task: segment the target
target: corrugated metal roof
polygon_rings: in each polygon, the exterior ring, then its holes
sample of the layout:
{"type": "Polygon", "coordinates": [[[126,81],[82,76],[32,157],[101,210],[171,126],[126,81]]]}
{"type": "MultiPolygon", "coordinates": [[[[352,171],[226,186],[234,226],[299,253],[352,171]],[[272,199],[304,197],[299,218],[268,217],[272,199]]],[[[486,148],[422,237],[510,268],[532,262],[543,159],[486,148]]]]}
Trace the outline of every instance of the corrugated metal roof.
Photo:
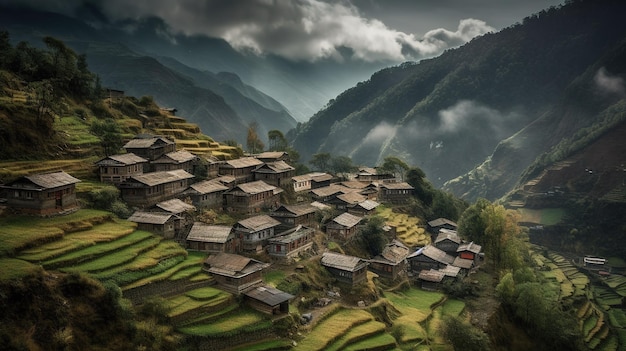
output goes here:
{"type": "MultiPolygon", "coordinates": [[[[63,171],[50,173],[40,174],[36,174],[24,176],[23,178],[44,189],[50,189],[73,184],[80,182],[80,180],[68,174],[63,171]]],[[[9,185],[20,182],[19,180],[9,184],[9,185]]]]}
{"type": "Polygon", "coordinates": [[[325,266],[339,269],[352,272],[357,270],[363,265],[368,265],[362,258],[351,256],[330,252],[324,252],[321,260],[321,264],[325,266]]]}
{"type": "Polygon", "coordinates": [[[280,304],[289,301],[296,296],[290,294],[274,288],[270,286],[260,286],[262,287],[257,287],[243,294],[254,299],[262,302],[270,306],[276,306],[280,304]]]}
{"type": "Polygon", "coordinates": [[[356,216],[346,212],[338,216],[333,219],[332,221],[338,224],[348,228],[356,226],[362,219],[361,217],[356,216]]]}
{"type": "Polygon", "coordinates": [[[151,212],[137,211],[127,219],[135,223],[152,224],[157,224],[161,225],[164,224],[174,216],[171,214],[165,213],[151,212]]]}
{"type": "Polygon", "coordinates": [[[183,201],[179,199],[172,199],[165,201],[161,202],[156,205],[159,208],[163,210],[171,213],[178,214],[182,213],[186,211],[193,211],[196,209],[195,206],[188,204],[183,201]]]}
{"type": "Polygon", "coordinates": [[[231,235],[232,227],[229,226],[211,225],[200,222],[195,222],[192,227],[187,237],[187,240],[196,241],[206,242],[221,243],[226,243],[231,235]]]}
{"type": "Polygon", "coordinates": [[[277,220],[273,218],[268,215],[258,215],[260,216],[255,216],[244,219],[237,222],[239,225],[254,232],[266,229],[280,225],[281,223],[277,220]]]}
{"type": "Polygon", "coordinates": [[[194,177],[193,175],[183,170],[176,170],[172,171],[153,172],[140,175],[132,176],[131,178],[146,185],[151,186],[168,183],[181,180],[190,179],[194,177]]]}

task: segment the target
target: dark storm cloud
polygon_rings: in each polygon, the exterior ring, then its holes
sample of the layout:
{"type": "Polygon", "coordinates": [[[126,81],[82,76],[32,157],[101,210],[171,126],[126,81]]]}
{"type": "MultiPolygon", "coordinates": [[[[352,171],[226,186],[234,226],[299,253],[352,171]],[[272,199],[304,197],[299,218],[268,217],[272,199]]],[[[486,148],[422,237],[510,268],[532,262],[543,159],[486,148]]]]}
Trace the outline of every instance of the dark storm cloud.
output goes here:
{"type": "MultiPolygon", "coordinates": [[[[81,16],[96,19],[106,16],[112,22],[125,22],[127,30],[133,28],[127,24],[150,17],[161,17],[168,26],[159,35],[172,39],[175,34],[202,34],[226,39],[235,49],[251,51],[258,54],[275,54],[294,60],[304,60],[313,61],[325,58],[342,59],[341,48],[348,48],[353,58],[366,61],[397,61],[416,60],[437,55],[447,48],[454,47],[495,29],[482,20],[460,17],[451,28],[434,27],[421,36],[401,31],[374,17],[366,15],[357,7],[367,3],[358,1],[284,0],[250,0],[246,1],[214,0],[166,0],[48,1],[22,0],[19,4],[29,4],[37,8],[81,16]]],[[[428,11],[416,13],[428,17],[428,11]]],[[[412,4],[423,4],[418,1],[412,4]]],[[[415,11],[420,11],[418,5],[415,11]]]]}

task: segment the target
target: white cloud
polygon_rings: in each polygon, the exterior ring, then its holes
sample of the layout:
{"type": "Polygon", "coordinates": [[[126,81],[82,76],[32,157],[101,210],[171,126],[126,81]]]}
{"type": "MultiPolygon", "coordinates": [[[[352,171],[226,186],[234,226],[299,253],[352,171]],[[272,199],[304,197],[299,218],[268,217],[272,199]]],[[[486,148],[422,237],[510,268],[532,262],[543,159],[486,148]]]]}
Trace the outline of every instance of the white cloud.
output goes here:
{"type": "Polygon", "coordinates": [[[622,77],[612,76],[608,73],[605,67],[601,67],[596,73],[594,77],[594,81],[598,88],[604,92],[616,94],[620,96],[626,95],[626,88],[624,84],[624,80],[622,77]]]}
{"type": "Polygon", "coordinates": [[[382,122],[370,130],[364,139],[362,144],[370,144],[379,145],[383,144],[386,140],[391,139],[395,136],[397,130],[396,126],[390,124],[386,122],[382,122]]]}
{"type": "Polygon", "coordinates": [[[515,111],[504,113],[471,100],[460,100],[454,105],[438,112],[439,122],[438,132],[443,133],[454,133],[462,131],[476,133],[487,133],[501,137],[507,136],[509,132],[508,123],[519,118],[519,114],[515,111]]]}

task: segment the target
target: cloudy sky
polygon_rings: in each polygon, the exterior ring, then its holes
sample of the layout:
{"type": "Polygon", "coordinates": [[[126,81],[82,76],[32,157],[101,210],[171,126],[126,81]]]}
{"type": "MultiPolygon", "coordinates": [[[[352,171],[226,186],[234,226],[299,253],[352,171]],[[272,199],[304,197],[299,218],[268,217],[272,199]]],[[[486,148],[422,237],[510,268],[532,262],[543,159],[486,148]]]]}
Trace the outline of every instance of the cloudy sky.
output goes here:
{"type": "Polygon", "coordinates": [[[187,34],[202,34],[225,39],[235,48],[260,54],[273,53],[292,60],[313,61],[326,58],[342,59],[340,52],[350,52],[351,58],[367,61],[398,61],[415,60],[436,55],[448,48],[460,45],[479,35],[498,30],[520,21],[525,17],[548,7],[558,5],[563,1],[555,0],[345,0],[341,1],[319,0],[97,0],[0,0],[0,3],[17,3],[21,5],[31,5],[37,8],[94,19],[105,19],[110,23],[121,22],[130,23],[154,16],[162,18],[170,27],[162,35],[187,34]]]}

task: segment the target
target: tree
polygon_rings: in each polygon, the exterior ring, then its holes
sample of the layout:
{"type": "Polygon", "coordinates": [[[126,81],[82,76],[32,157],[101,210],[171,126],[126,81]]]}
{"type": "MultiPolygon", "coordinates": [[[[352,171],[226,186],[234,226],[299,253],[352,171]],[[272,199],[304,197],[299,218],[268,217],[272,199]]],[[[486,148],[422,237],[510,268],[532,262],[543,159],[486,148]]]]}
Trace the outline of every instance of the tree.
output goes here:
{"type": "Polygon", "coordinates": [[[325,172],[329,171],[330,163],[331,159],[331,155],[328,153],[322,152],[324,153],[317,153],[313,155],[311,160],[308,162],[315,167],[318,171],[325,172]]]}
{"type": "Polygon", "coordinates": [[[269,151],[286,151],[288,144],[286,139],[283,133],[279,130],[270,130],[268,133],[269,147],[269,151]]]}
{"type": "Polygon", "coordinates": [[[478,242],[482,242],[486,225],[481,217],[481,213],[486,207],[491,206],[491,203],[487,200],[483,198],[479,198],[476,202],[465,210],[458,221],[458,231],[460,235],[469,240],[478,242]]]}
{"type": "Polygon", "coordinates": [[[409,170],[409,167],[404,161],[397,157],[390,156],[385,158],[383,164],[379,169],[380,172],[392,174],[397,178],[399,174],[401,180],[404,181],[405,172],[409,170]]]}
{"type": "Polygon", "coordinates": [[[414,189],[415,198],[416,196],[424,205],[429,206],[432,204],[433,199],[435,190],[430,182],[426,179],[426,175],[419,167],[414,167],[409,169],[406,173],[406,179],[407,183],[411,185],[414,189]]]}
{"type": "Polygon", "coordinates": [[[249,152],[253,154],[257,153],[262,152],[265,147],[264,143],[262,141],[259,137],[257,131],[259,125],[255,122],[251,122],[248,127],[247,136],[247,140],[246,138],[247,143],[246,145],[249,152]]]}
{"type": "Polygon", "coordinates": [[[477,351],[485,351],[490,349],[489,337],[481,330],[468,323],[463,321],[457,317],[445,316],[443,322],[443,336],[453,345],[454,350],[477,351]]]}
{"type": "Polygon", "coordinates": [[[117,152],[123,144],[123,140],[121,132],[117,123],[112,119],[109,118],[101,121],[99,120],[94,121],[90,127],[90,132],[101,138],[101,144],[107,156],[117,152]]]}
{"type": "Polygon", "coordinates": [[[331,159],[331,170],[336,174],[343,174],[350,173],[355,171],[357,167],[352,163],[352,159],[346,156],[339,156],[331,159]]]}
{"type": "Polygon", "coordinates": [[[359,238],[361,245],[372,257],[377,255],[381,253],[387,243],[387,238],[385,237],[385,233],[383,229],[384,223],[384,219],[378,216],[374,216],[369,218],[365,226],[359,230],[359,238]]]}

